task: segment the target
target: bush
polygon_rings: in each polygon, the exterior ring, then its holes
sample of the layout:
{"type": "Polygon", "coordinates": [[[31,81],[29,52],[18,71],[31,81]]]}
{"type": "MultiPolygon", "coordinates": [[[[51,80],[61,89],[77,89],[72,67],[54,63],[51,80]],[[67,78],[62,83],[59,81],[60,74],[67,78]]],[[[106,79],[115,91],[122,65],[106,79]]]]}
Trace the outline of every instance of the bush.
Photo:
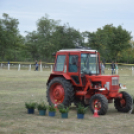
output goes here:
{"type": "Polygon", "coordinates": [[[56,109],[52,103],[49,107],[48,105],[48,108],[49,112],[56,112],[56,109]]]}
{"type": "Polygon", "coordinates": [[[40,110],[46,110],[47,108],[47,107],[44,102],[39,103],[37,105],[37,109],[40,110]]]}
{"type": "Polygon", "coordinates": [[[77,114],[85,114],[85,113],[88,108],[89,107],[85,107],[80,103],[78,103],[77,106],[77,114]]]}
{"type": "Polygon", "coordinates": [[[25,102],[25,107],[28,109],[35,109],[37,107],[37,103],[35,102],[25,102]]]}
{"type": "Polygon", "coordinates": [[[59,112],[62,113],[68,113],[69,112],[69,108],[71,107],[66,107],[62,104],[61,103],[58,107],[59,112]]]}

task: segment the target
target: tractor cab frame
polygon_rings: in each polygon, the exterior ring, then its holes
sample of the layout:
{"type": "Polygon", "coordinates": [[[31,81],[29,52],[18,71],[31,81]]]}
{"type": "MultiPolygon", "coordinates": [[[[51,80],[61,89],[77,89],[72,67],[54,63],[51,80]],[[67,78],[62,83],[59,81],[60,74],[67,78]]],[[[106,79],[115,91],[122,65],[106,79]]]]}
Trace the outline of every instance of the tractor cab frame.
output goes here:
{"type": "Polygon", "coordinates": [[[100,56],[99,52],[95,50],[79,49],[69,49],[67,50],[61,50],[56,53],[55,59],[55,63],[53,67],[53,70],[47,82],[47,97],[49,104],[62,103],[66,106],[67,106],[71,105],[72,101],[76,106],[80,102],[85,106],[89,106],[92,112],[94,112],[94,109],[97,104],[98,110],[100,115],[106,114],[108,107],[108,102],[114,101],[115,108],[119,111],[128,112],[131,108],[132,103],[132,99],[130,95],[128,93],[124,92],[119,92],[119,76],[117,75],[101,75],[100,56]]]}

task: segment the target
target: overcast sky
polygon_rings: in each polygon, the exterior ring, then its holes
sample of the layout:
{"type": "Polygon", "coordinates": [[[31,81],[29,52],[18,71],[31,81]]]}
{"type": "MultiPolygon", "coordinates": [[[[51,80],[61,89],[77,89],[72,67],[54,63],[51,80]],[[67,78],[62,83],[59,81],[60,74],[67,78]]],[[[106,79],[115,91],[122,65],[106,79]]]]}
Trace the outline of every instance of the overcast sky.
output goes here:
{"type": "Polygon", "coordinates": [[[87,31],[85,30],[92,32],[98,30],[96,29],[102,27],[107,24],[112,24],[115,26],[122,25],[123,28],[130,32],[132,32],[131,34],[134,38],[134,0],[0,0],[0,18],[2,18],[2,14],[5,13],[9,14],[10,16],[19,20],[19,29],[21,34],[23,35],[27,34],[24,32],[27,31],[31,32],[35,30],[36,30],[36,21],[47,14],[48,14],[50,19],[59,20],[61,20],[61,24],[68,23],[72,27],[82,32],[83,31],[87,31]]]}

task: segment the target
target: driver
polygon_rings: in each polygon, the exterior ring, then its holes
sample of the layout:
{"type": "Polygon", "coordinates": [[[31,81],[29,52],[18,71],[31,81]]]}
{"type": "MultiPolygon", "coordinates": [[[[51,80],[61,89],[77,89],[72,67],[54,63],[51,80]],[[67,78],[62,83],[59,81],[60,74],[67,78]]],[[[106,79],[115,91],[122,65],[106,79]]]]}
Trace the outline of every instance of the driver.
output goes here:
{"type": "Polygon", "coordinates": [[[73,56],[71,59],[71,63],[69,63],[69,72],[77,72],[77,62],[75,57],[73,56]]]}

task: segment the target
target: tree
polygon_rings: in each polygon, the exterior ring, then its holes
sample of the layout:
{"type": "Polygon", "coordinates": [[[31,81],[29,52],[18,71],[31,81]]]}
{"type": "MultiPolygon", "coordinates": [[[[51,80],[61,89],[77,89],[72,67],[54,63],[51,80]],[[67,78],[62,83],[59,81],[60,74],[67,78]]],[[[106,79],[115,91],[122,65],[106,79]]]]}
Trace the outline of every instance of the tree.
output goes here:
{"type": "MultiPolygon", "coordinates": [[[[120,55],[121,62],[132,63],[134,63],[134,42],[132,40],[130,41],[131,47],[122,51],[122,53],[119,53],[120,55]]],[[[118,57],[119,57],[119,56],[118,55],[118,57]]]]}
{"type": "Polygon", "coordinates": [[[118,53],[120,53],[124,50],[129,48],[130,47],[130,43],[129,42],[132,37],[131,38],[131,33],[122,28],[123,27],[119,25],[117,28],[112,25],[105,25],[102,29],[100,28],[96,30],[98,31],[91,33],[89,33],[88,36],[89,45],[93,48],[98,50],[101,54],[104,57],[108,57],[110,58],[106,60],[115,60],[119,59],[117,57],[118,53]]]}
{"type": "Polygon", "coordinates": [[[5,13],[3,13],[3,19],[0,19],[0,45],[1,43],[0,48],[0,52],[1,50],[0,54],[1,60],[17,60],[18,58],[18,51],[22,46],[23,44],[24,46],[24,39],[19,33],[18,27],[19,21],[16,19],[9,17],[9,15],[5,13]]]}
{"type": "Polygon", "coordinates": [[[81,41],[81,36],[80,32],[71,27],[70,28],[68,24],[64,24],[63,26],[60,25],[60,21],[52,20],[54,19],[49,19],[47,15],[44,17],[43,17],[37,21],[37,31],[34,31],[30,33],[28,31],[28,34],[26,36],[26,45],[28,49],[31,54],[31,57],[34,59],[48,61],[52,61],[53,57],[52,58],[52,53],[57,51],[61,49],[68,48],[73,48],[78,45],[80,45],[81,41]]]}
{"type": "Polygon", "coordinates": [[[38,47],[40,55],[40,59],[47,61],[52,59],[53,44],[52,43],[53,38],[52,36],[53,32],[55,32],[56,27],[59,23],[61,21],[56,21],[52,19],[49,19],[48,15],[45,15],[45,17],[43,17],[37,21],[37,25],[38,41],[38,47]]]}
{"type": "Polygon", "coordinates": [[[25,38],[26,42],[25,46],[26,45],[27,52],[26,52],[29,58],[35,60],[37,60],[40,56],[38,45],[38,33],[35,31],[31,32],[28,32],[28,33],[25,38]]]}

